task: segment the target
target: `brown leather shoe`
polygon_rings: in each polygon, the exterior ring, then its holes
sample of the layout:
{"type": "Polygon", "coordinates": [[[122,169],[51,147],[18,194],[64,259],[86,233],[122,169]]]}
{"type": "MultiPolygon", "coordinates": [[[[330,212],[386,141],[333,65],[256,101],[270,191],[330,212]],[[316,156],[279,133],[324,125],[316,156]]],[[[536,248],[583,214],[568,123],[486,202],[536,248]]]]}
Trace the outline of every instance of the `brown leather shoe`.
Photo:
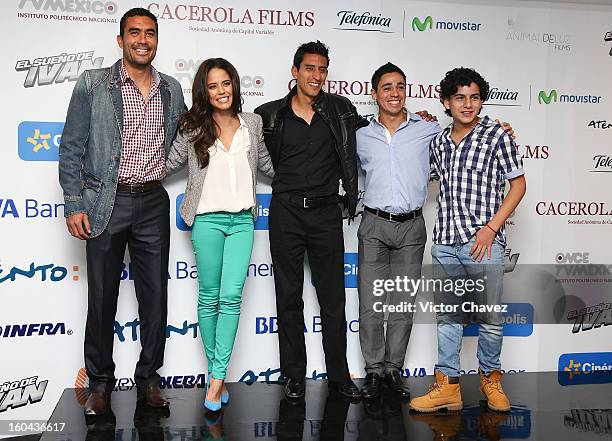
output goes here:
{"type": "Polygon", "coordinates": [[[142,393],[148,405],[155,408],[167,407],[169,406],[169,402],[164,395],[157,384],[151,384],[142,389],[142,393]]]}
{"type": "Polygon", "coordinates": [[[101,391],[92,391],[89,396],[86,402],[84,407],[84,411],[85,415],[91,416],[95,416],[102,415],[107,412],[107,404],[111,396],[107,392],[101,391]]]}

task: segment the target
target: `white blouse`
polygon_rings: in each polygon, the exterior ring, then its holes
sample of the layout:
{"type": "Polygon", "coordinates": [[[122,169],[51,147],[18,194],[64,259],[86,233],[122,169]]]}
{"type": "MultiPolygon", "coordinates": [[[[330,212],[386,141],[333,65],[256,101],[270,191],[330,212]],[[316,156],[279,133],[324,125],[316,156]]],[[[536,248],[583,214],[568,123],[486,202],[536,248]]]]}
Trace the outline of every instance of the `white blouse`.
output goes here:
{"type": "Polygon", "coordinates": [[[199,214],[223,211],[236,213],[254,206],[252,174],[248,160],[247,153],[251,147],[248,127],[239,115],[240,125],[233,137],[229,150],[225,147],[218,137],[213,145],[209,148],[210,159],[197,211],[199,214]]]}

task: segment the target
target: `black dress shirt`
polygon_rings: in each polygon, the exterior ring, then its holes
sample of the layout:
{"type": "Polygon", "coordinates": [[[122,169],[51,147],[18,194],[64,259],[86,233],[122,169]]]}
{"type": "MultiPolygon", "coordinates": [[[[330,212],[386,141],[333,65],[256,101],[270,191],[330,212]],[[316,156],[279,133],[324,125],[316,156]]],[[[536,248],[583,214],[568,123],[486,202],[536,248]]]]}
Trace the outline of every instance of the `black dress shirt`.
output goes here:
{"type": "Polygon", "coordinates": [[[306,197],[319,197],[337,194],[339,189],[340,167],[338,155],[335,149],[335,139],[330,129],[324,120],[315,112],[310,125],[304,119],[297,117],[290,107],[285,115],[279,163],[272,184],[273,193],[289,192],[306,197]]]}

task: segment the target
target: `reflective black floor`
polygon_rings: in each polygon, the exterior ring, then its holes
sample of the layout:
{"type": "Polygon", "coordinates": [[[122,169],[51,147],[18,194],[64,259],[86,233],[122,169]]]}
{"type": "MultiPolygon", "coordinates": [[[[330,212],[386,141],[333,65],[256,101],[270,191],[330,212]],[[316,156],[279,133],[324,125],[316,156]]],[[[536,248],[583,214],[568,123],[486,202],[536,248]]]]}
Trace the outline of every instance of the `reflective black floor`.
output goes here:
{"type": "MultiPolygon", "coordinates": [[[[218,415],[207,414],[202,406],[204,388],[165,389],[171,403],[170,410],[156,410],[136,401],[136,389],[117,391],[112,394],[112,411],[105,416],[85,419],[82,408],[86,394],[82,389],[66,389],[49,422],[66,422],[64,432],[44,433],[40,440],[181,440],[344,440],[507,440],[512,439],[585,441],[612,439],[612,373],[606,372],[593,377],[594,384],[568,384],[556,373],[526,373],[506,375],[503,379],[505,389],[513,405],[509,413],[490,412],[478,393],[478,377],[473,375],[464,376],[461,380],[464,408],[461,412],[430,414],[417,414],[410,412],[407,405],[386,394],[378,401],[352,403],[336,393],[329,392],[325,381],[308,381],[305,400],[294,402],[284,399],[281,385],[260,383],[236,383],[227,385],[232,399],[218,415]]],[[[414,396],[425,393],[433,377],[407,379],[414,396]]]]}

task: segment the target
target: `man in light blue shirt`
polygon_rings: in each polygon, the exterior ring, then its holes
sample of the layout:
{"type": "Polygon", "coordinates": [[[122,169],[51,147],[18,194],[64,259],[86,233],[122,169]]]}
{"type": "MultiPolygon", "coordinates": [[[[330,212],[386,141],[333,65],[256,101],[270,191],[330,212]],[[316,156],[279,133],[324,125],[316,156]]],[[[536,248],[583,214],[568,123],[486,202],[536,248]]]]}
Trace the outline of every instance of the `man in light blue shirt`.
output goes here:
{"type": "Polygon", "coordinates": [[[360,324],[360,343],[365,362],[366,380],[361,392],[364,398],[374,398],[379,395],[382,381],[401,398],[408,399],[409,393],[401,378],[400,371],[403,365],[412,326],[412,315],[405,302],[414,304],[415,294],[385,290],[382,281],[400,278],[420,279],[422,260],[427,237],[422,209],[427,197],[427,187],[430,174],[429,143],[441,130],[437,123],[427,121],[405,109],[406,89],[406,76],[398,66],[388,63],[376,70],[372,78],[372,95],[378,104],[379,114],[369,125],[357,131],[357,151],[360,164],[365,173],[364,212],[358,232],[360,324]],[[386,335],[384,328],[384,312],[386,308],[388,312],[386,335]]]}

